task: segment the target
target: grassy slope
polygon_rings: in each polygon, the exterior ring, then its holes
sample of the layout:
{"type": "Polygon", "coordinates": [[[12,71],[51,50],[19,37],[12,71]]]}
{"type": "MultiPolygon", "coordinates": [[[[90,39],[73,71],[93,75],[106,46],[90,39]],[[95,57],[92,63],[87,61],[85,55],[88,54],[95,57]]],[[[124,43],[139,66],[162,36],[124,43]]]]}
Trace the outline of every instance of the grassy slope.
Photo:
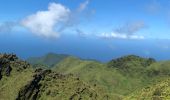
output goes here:
{"type": "Polygon", "coordinates": [[[168,78],[163,81],[159,82],[159,81],[152,85],[150,85],[138,91],[136,91],[125,98],[123,99],[126,100],[169,100],[170,98],[170,79],[168,78]]]}
{"type": "Polygon", "coordinates": [[[105,64],[95,61],[80,60],[79,58],[73,57],[68,57],[64,59],[60,62],[56,64],[54,68],[51,68],[54,70],[60,73],[62,73],[67,74],[72,73],[76,75],[86,82],[91,84],[92,85],[98,85],[106,90],[109,95],[115,97],[123,97],[132,93],[136,91],[139,91],[144,87],[157,82],[158,81],[168,78],[170,74],[170,62],[168,61],[153,63],[155,61],[152,59],[144,59],[137,56],[130,55],[113,60],[107,64],[105,64]]]}
{"type": "Polygon", "coordinates": [[[169,100],[170,98],[170,61],[161,61],[163,62],[158,62],[153,64],[147,68],[147,73],[150,78],[156,80],[155,82],[150,85],[146,85],[145,88],[144,88],[140,90],[135,91],[124,99],[127,100],[169,100]]]}
{"type": "Polygon", "coordinates": [[[18,98],[22,100],[24,99],[21,99],[26,97],[30,98],[25,100],[30,100],[34,99],[31,97],[35,96],[34,94],[38,93],[38,97],[33,100],[70,100],[78,100],[82,99],[87,100],[107,100],[107,98],[109,98],[103,89],[98,86],[89,85],[88,83],[82,81],[78,78],[70,74],[68,75],[63,75],[50,71],[46,74],[43,74],[39,77],[43,77],[45,78],[41,78],[38,82],[39,79],[35,79],[35,76],[39,76],[39,74],[44,73],[40,71],[38,74],[28,63],[27,63],[18,59],[14,61],[10,61],[11,60],[9,59],[5,59],[5,62],[7,60],[10,62],[6,62],[4,63],[3,64],[4,60],[1,59],[3,56],[0,55],[0,69],[3,72],[0,74],[4,75],[0,81],[0,100],[14,100],[18,98]],[[7,67],[9,64],[12,69],[12,71],[10,71],[10,75],[8,76],[6,75],[7,67]],[[19,93],[23,93],[23,95],[19,95],[19,93]]]}
{"type": "MultiPolygon", "coordinates": [[[[110,94],[116,96],[114,95],[121,97],[130,93],[134,90],[140,88],[141,88],[148,83],[146,78],[136,73],[134,74],[138,76],[132,76],[129,74],[124,75],[118,69],[114,68],[110,68],[106,65],[108,64],[103,64],[98,62],[92,61],[83,61],[77,58],[71,57],[65,59],[54,67],[54,71],[55,70],[58,72],[67,74],[70,73],[76,74],[78,76],[83,80],[92,84],[96,84],[101,86],[110,94]]],[[[130,62],[129,64],[131,64],[130,62]]]]}
{"type": "MultiPolygon", "coordinates": [[[[4,64],[0,63],[1,68],[4,67],[4,68],[8,66],[6,65],[11,65],[9,66],[13,69],[12,70],[10,74],[10,76],[3,75],[2,79],[0,81],[0,99],[3,100],[13,100],[17,97],[18,93],[18,92],[25,84],[31,80],[32,80],[33,70],[30,65],[26,63],[26,62],[18,60],[14,61],[11,61],[6,64],[4,64]]],[[[2,71],[4,72],[0,72],[3,73],[7,71],[2,71]]]]}
{"type": "Polygon", "coordinates": [[[32,70],[31,69],[27,70],[26,70],[22,72],[17,73],[19,72],[12,72],[10,77],[4,77],[0,82],[0,98],[3,100],[13,100],[17,97],[18,93],[18,92],[20,89],[21,88],[28,82],[32,79],[32,70]]]}
{"type": "Polygon", "coordinates": [[[68,75],[64,76],[57,77],[56,79],[52,79],[52,77],[47,75],[44,80],[43,80],[39,83],[43,84],[44,89],[39,89],[41,90],[40,91],[44,90],[42,91],[44,92],[40,92],[40,96],[41,95],[38,99],[43,100],[69,100],[72,96],[73,100],[79,100],[81,98],[85,100],[105,100],[104,97],[105,99],[104,91],[101,89],[97,87],[91,86],[84,82],[80,80],[73,76],[68,75]],[[45,84],[47,85],[44,85],[45,84]]]}

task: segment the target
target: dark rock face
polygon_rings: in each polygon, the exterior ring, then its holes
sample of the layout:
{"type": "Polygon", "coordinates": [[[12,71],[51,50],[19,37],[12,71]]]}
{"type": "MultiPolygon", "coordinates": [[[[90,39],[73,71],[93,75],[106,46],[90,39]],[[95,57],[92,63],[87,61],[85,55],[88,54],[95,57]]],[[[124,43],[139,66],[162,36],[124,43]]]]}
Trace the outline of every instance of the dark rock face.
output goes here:
{"type": "Polygon", "coordinates": [[[12,70],[12,67],[10,65],[10,61],[13,61],[17,59],[16,55],[10,55],[4,54],[0,54],[0,81],[2,79],[3,75],[9,76],[12,70]]]}
{"type": "MultiPolygon", "coordinates": [[[[0,54],[0,82],[2,82],[2,87],[5,86],[4,90],[8,89],[8,85],[15,86],[13,87],[17,90],[11,91],[13,92],[17,92],[14,94],[18,96],[16,97],[11,97],[15,100],[41,100],[47,97],[52,98],[52,100],[61,100],[65,98],[67,98],[67,100],[74,100],[78,98],[78,100],[84,99],[87,100],[88,97],[91,100],[100,100],[97,98],[100,98],[98,94],[99,93],[94,90],[94,88],[81,81],[80,79],[76,77],[75,78],[73,74],[64,75],[66,74],[57,73],[50,70],[40,69],[42,68],[36,69],[35,68],[35,72],[32,72],[33,70],[30,65],[26,62],[18,59],[15,55],[0,54]],[[10,81],[10,85],[7,81],[5,84],[6,80],[8,80],[12,80],[12,82],[10,81]],[[20,78],[20,74],[21,72],[23,77],[20,78]],[[29,75],[29,77],[24,77],[27,75],[29,75]],[[11,83],[14,82],[18,85],[11,83]],[[13,81],[13,77],[14,79],[14,81],[13,81]]],[[[6,100],[7,97],[11,95],[7,93],[12,90],[9,90],[14,88],[11,88],[5,92],[0,92],[6,95],[4,96],[4,100],[6,100]]],[[[2,96],[0,100],[3,99],[3,94],[2,96]]],[[[100,96],[103,97],[103,96],[104,95],[100,96]]]]}
{"type": "Polygon", "coordinates": [[[0,81],[2,78],[2,66],[0,64],[0,81]]]}
{"type": "MultiPolygon", "coordinates": [[[[54,98],[63,95],[63,99],[64,98],[65,98],[64,96],[67,96],[67,99],[70,100],[81,100],[83,99],[85,95],[91,100],[98,100],[99,96],[97,92],[96,92],[89,86],[85,84],[79,80],[75,77],[70,74],[71,75],[64,75],[53,72],[50,70],[36,69],[35,72],[36,73],[33,77],[32,81],[30,82],[22,88],[20,90],[16,99],[17,100],[37,100],[41,99],[42,95],[46,95],[48,97],[54,98]],[[72,84],[78,85],[76,86],[72,86],[72,84]],[[51,89],[51,87],[53,88],[54,86],[54,89],[51,89]],[[72,83],[67,83],[70,82],[72,83]],[[71,92],[66,92],[69,91],[71,92]]],[[[61,96],[60,99],[53,99],[56,100],[62,100],[61,96]]]]}
{"type": "Polygon", "coordinates": [[[11,71],[12,71],[12,67],[11,69],[10,65],[7,65],[6,72],[6,76],[9,76],[11,71]]]}
{"type": "Polygon", "coordinates": [[[3,75],[10,76],[11,70],[12,72],[12,67],[8,64],[3,64],[5,65],[0,64],[0,81],[2,79],[3,75]]]}
{"type": "Polygon", "coordinates": [[[46,73],[51,72],[48,70],[44,70],[44,71],[41,69],[36,69],[38,70],[34,71],[38,73],[33,76],[34,78],[31,82],[24,87],[22,87],[24,88],[20,90],[17,98],[15,99],[18,100],[37,100],[38,94],[40,91],[41,84],[38,83],[44,78],[46,73]]]}
{"type": "Polygon", "coordinates": [[[38,83],[39,83],[42,77],[41,75],[36,75],[35,77],[29,84],[25,86],[23,90],[20,91],[16,100],[27,100],[31,98],[33,99],[31,100],[36,100],[39,90],[40,86],[38,83]]]}
{"type": "Polygon", "coordinates": [[[0,81],[3,77],[4,76],[10,76],[11,72],[13,69],[14,66],[16,70],[17,68],[17,71],[20,71],[27,68],[29,65],[29,64],[24,61],[20,60],[19,60],[17,56],[13,54],[0,54],[0,81]]]}

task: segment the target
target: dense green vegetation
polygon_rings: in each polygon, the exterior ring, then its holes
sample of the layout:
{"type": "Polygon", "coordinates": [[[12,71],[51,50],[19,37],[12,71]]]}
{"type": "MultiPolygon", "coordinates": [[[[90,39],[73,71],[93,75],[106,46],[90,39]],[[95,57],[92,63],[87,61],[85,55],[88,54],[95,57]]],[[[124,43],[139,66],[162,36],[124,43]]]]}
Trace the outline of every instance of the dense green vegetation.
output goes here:
{"type": "Polygon", "coordinates": [[[18,92],[24,85],[25,84],[31,80],[32,78],[32,73],[33,71],[30,65],[27,63],[18,59],[16,56],[17,55],[5,55],[7,54],[1,55],[0,53],[0,77],[1,75],[0,82],[0,99],[3,100],[14,100],[14,98],[16,98],[18,94],[18,92]]]}
{"type": "Polygon", "coordinates": [[[87,100],[106,100],[110,98],[101,87],[94,85],[96,86],[91,86],[87,84],[88,83],[82,81],[77,77],[71,74],[65,75],[60,74],[52,71],[50,70],[37,69],[33,69],[31,65],[30,65],[24,61],[20,60],[15,56],[17,55],[0,54],[0,100],[51,100],[78,100],[82,99],[87,100]]]}
{"type": "Polygon", "coordinates": [[[156,82],[155,84],[148,86],[138,91],[136,91],[123,99],[126,100],[170,100],[170,79],[168,79],[170,78],[166,79],[160,82],[156,82]]]}
{"type": "Polygon", "coordinates": [[[108,94],[120,97],[121,98],[125,95],[129,94],[130,93],[134,90],[141,88],[147,84],[148,84],[155,80],[153,78],[152,80],[144,73],[147,73],[146,67],[155,62],[155,60],[150,58],[148,59],[143,58],[136,56],[135,56],[129,55],[131,56],[126,56],[121,58],[115,59],[107,63],[102,63],[95,61],[91,61],[81,60],[77,58],[73,57],[69,57],[65,59],[59,63],[54,66],[53,70],[55,70],[58,72],[66,74],[72,73],[76,75],[86,82],[87,82],[90,84],[97,84],[101,86],[106,90],[108,94]]]}
{"type": "Polygon", "coordinates": [[[132,55],[126,56],[111,60],[107,63],[102,63],[97,61],[91,60],[83,60],[76,57],[70,56],[60,56],[57,54],[53,54],[51,53],[45,56],[31,59],[28,61],[32,61],[33,67],[26,62],[18,59],[15,55],[0,55],[0,97],[4,100],[11,100],[15,99],[20,100],[30,100],[34,99],[47,100],[77,100],[81,99],[86,100],[169,100],[170,92],[170,61],[165,61],[157,62],[151,58],[143,58],[138,56],[132,55]],[[54,57],[56,59],[51,61],[54,57]]]}

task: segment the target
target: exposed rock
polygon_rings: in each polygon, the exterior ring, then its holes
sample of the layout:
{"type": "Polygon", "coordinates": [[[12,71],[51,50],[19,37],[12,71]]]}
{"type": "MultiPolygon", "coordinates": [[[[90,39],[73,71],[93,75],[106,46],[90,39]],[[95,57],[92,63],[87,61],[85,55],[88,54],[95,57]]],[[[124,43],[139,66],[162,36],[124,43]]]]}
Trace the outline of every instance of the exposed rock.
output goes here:
{"type": "Polygon", "coordinates": [[[6,76],[9,76],[11,71],[12,71],[12,67],[11,69],[10,65],[7,65],[6,70],[6,76]]]}
{"type": "Polygon", "coordinates": [[[0,81],[2,78],[2,65],[0,65],[0,81]]]}
{"type": "Polygon", "coordinates": [[[28,67],[32,67],[27,62],[20,60],[15,56],[17,55],[9,54],[0,54],[0,82],[2,82],[2,88],[4,89],[5,93],[2,92],[2,94],[0,92],[0,96],[2,95],[2,97],[4,96],[3,100],[9,100],[8,97],[13,99],[20,100],[46,100],[49,98],[52,100],[60,100],[64,99],[69,100],[80,100],[84,99],[97,100],[102,100],[98,98],[103,98],[104,96],[100,92],[96,91],[97,87],[92,87],[86,83],[84,83],[81,79],[76,77],[72,74],[65,75],[57,73],[50,70],[45,70],[40,68],[36,69],[33,73],[33,69],[28,67]],[[17,92],[13,94],[17,95],[17,97],[9,95],[10,94],[14,92],[14,91],[17,92]],[[22,74],[23,77],[20,77],[20,73],[22,74]],[[11,85],[9,89],[8,86],[11,85]],[[10,88],[13,86],[14,86],[14,88],[10,88]],[[9,91],[13,91],[11,92],[9,94],[9,91]],[[25,76],[29,75],[29,77],[25,76]],[[8,83],[4,83],[6,82],[10,82],[8,83]],[[9,90],[11,89],[13,89],[14,90],[9,90]],[[8,77],[3,77],[6,76],[8,77]],[[17,89],[15,86],[16,85],[17,89]]]}
{"type": "Polygon", "coordinates": [[[40,85],[38,84],[42,77],[39,75],[37,75],[34,79],[34,80],[29,83],[29,84],[25,86],[23,90],[20,91],[16,100],[27,100],[31,98],[34,100],[36,99],[39,91],[40,85]]]}
{"type": "Polygon", "coordinates": [[[53,72],[50,70],[36,69],[35,72],[36,74],[32,77],[34,77],[33,80],[26,85],[22,88],[20,90],[16,99],[17,100],[37,100],[41,99],[42,96],[53,98],[55,100],[59,100],[58,98],[62,99],[63,98],[67,98],[67,100],[81,100],[88,97],[91,100],[98,100],[99,96],[100,95],[96,92],[95,92],[94,88],[92,88],[88,85],[83,83],[80,79],[73,77],[75,76],[69,75],[64,75],[53,72]],[[61,97],[62,95],[62,98],[61,97]]]}
{"type": "Polygon", "coordinates": [[[20,90],[22,91],[19,91],[18,98],[17,96],[16,100],[36,100],[39,92],[40,90],[40,88],[42,85],[38,83],[42,80],[40,79],[43,79],[45,76],[45,74],[50,72],[50,70],[45,70],[43,71],[42,69],[37,69],[36,72],[38,73],[33,76],[34,78],[31,82],[24,87],[22,87],[24,88],[20,90]]]}
{"type": "Polygon", "coordinates": [[[0,81],[3,77],[4,76],[10,76],[11,72],[13,69],[13,68],[17,70],[17,71],[21,71],[25,69],[30,66],[27,62],[20,60],[19,60],[17,56],[13,54],[0,54],[0,81]]]}

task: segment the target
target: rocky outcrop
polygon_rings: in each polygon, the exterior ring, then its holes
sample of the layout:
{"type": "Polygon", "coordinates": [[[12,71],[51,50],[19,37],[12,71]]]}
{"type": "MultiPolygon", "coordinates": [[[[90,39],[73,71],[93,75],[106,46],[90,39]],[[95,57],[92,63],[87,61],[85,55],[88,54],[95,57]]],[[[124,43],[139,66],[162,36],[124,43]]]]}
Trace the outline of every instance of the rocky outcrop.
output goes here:
{"type": "Polygon", "coordinates": [[[50,70],[48,70],[36,69],[35,72],[36,74],[32,77],[34,77],[32,81],[31,81],[20,90],[16,99],[17,100],[34,100],[45,99],[44,97],[50,98],[53,100],[61,100],[65,98],[65,100],[78,100],[90,98],[88,99],[93,100],[102,100],[98,98],[101,96],[90,86],[82,82],[79,78],[75,77],[71,74],[65,75],[59,74],[50,70]]]}
{"type": "Polygon", "coordinates": [[[3,77],[4,76],[8,76],[6,77],[10,76],[11,72],[13,69],[13,68],[17,70],[18,71],[20,71],[27,68],[29,65],[29,64],[24,61],[20,60],[19,60],[17,56],[13,54],[0,54],[0,81],[3,77]]]}
{"type": "Polygon", "coordinates": [[[2,79],[3,75],[9,76],[11,71],[12,71],[12,67],[10,65],[10,61],[14,61],[16,58],[17,60],[16,55],[10,55],[4,54],[0,54],[0,81],[2,79]]]}
{"type": "Polygon", "coordinates": [[[56,72],[54,72],[50,70],[40,69],[42,68],[37,69],[34,70],[28,63],[17,58],[16,55],[10,54],[0,54],[0,82],[2,91],[0,93],[0,98],[3,100],[11,100],[11,98],[14,100],[65,100],[82,100],[80,99],[89,100],[106,100],[102,98],[105,96],[98,90],[97,86],[94,87],[89,85],[88,84],[83,82],[80,78],[76,77],[72,74],[63,75],[56,72]],[[12,94],[14,95],[9,95],[12,94]]]}
{"type": "Polygon", "coordinates": [[[22,90],[21,88],[21,92],[20,90],[18,96],[16,100],[36,100],[37,97],[40,90],[41,84],[38,83],[44,78],[46,73],[50,72],[50,70],[47,70],[43,71],[42,69],[38,69],[34,72],[38,72],[33,76],[35,78],[28,84],[24,87],[23,88],[22,90]]]}

